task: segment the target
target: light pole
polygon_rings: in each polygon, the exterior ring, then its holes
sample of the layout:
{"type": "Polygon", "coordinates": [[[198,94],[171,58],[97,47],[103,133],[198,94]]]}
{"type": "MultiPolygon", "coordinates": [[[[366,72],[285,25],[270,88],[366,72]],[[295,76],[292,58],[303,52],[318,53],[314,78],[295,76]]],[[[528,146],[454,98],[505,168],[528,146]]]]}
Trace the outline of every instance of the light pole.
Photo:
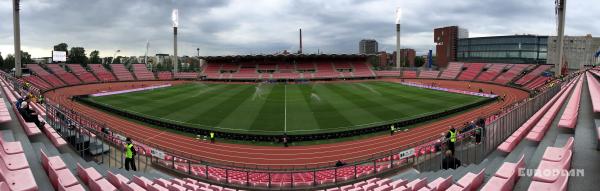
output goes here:
{"type": "Polygon", "coordinates": [[[118,52],[119,54],[120,50],[116,50],[115,53],[114,53],[110,64],[113,64],[116,59],[116,56],[118,52]]]}
{"type": "Polygon", "coordinates": [[[19,17],[20,5],[20,0],[13,0],[13,16],[14,36],[14,52],[15,58],[15,76],[20,77],[22,72],[21,65],[22,67],[21,60],[20,39],[20,21],[19,17]]]}
{"type": "Polygon", "coordinates": [[[201,49],[197,48],[197,55],[199,58],[199,50],[201,49]]]}

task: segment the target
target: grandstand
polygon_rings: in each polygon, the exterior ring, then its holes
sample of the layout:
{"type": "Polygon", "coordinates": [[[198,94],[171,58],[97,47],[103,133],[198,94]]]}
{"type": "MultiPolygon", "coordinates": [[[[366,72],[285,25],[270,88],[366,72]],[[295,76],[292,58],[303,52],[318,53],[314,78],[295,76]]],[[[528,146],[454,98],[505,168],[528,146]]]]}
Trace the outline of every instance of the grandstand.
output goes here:
{"type": "Polygon", "coordinates": [[[492,81],[498,76],[507,65],[508,64],[490,64],[490,67],[485,71],[480,74],[475,80],[477,81],[481,81],[485,82],[492,81]]]}
{"type": "Polygon", "coordinates": [[[122,64],[110,64],[110,66],[112,69],[112,71],[117,79],[120,81],[131,81],[135,80],[133,76],[129,70],[125,68],[126,67],[122,64]]]}
{"type": "MultiPolygon", "coordinates": [[[[469,81],[487,79],[492,82],[497,71],[501,82],[522,81],[523,87],[542,91],[531,100],[514,105],[515,101],[524,99],[526,94],[514,92],[512,88],[497,85],[473,83],[471,85],[507,95],[506,101],[454,117],[490,114],[486,120],[487,134],[481,146],[469,146],[470,139],[459,139],[456,157],[463,161],[463,165],[455,169],[444,170],[439,168],[443,152],[437,149],[435,135],[445,131],[448,121],[440,120],[428,126],[410,131],[404,135],[385,136],[359,141],[352,146],[342,143],[333,144],[331,149],[346,154],[322,154],[316,158],[308,153],[319,153],[320,147],[310,148],[285,161],[275,152],[247,153],[244,158],[235,158],[237,152],[252,151],[252,146],[221,144],[212,145],[181,136],[164,135],[165,140],[189,141],[195,144],[173,144],[182,151],[195,148],[193,153],[212,162],[194,162],[193,157],[174,154],[166,147],[161,149],[165,156],[159,159],[151,153],[157,151],[145,142],[138,142],[141,158],[148,157],[159,166],[175,172],[175,176],[150,171],[131,173],[118,168],[122,164],[104,154],[104,147],[113,148],[123,144],[115,139],[99,137],[101,125],[94,125],[97,120],[108,122],[113,132],[124,135],[133,135],[135,140],[144,140],[160,132],[149,128],[144,136],[132,134],[132,129],[146,128],[129,122],[114,126],[115,118],[80,105],[69,102],[67,98],[71,95],[109,87],[101,84],[86,88],[68,87],[45,93],[47,97],[61,105],[74,108],[81,116],[77,119],[71,112],[64,115],[80,121],[79,132],[94,146],[87,155],[116,164],[98,164],[92,161],[85,161],[77,155],[78,147],[64,147],[73,143],[65,126],[59,126],[54,115],[65,111],[51,105],[34,104],[33,107],[49,120],[41,130],[26,121],[14,110],[3,110],[0,104],[1,119],[10,121],[9,130],[3,128],[1,142],[8,155],[0,155],[0,170],[4,173],[3,177],[20,177],[11,179],[3,178],[0,187],[16,190],[42,190],[47,189],[86,190],[118,189],[123,190],[207,190],[225,190],[246,189],[250,186],[261,189],[386,190],[398,189],[457,190],[471,189],[492,190],[502,188],[506,190],[545,189],[557,190],[589,188],[589,177],[576,177],[536,174],[526,178],[520,178],[513,173],[517,167],[552,170],[590,168],[577,163],[587,157],[598,157],[598,152],[590,149],[590,144],[600,141],[600,136],[594,136],[593,141],[579,135],[598,135],[600,128],[588,128],[600,103],[596,98],[600,89],[599,72],[591,70],[580,75],[572,74],[563,85],[539,74],[546,70],[539,66],[513,66],[505,73],[500,73],[506,65],[484,65],[464,64],[467,69],[461,72],[444,71],[446,77],[469,81]],[[262,169],[257,171],[245,169],[239,166],[231,167],[217,165],[222,157],[247,165],[267,164],[324,165],[342,159],[350,164],[344,167],[292,172],[262,169]],[[351,152],[363,148],[377,148],[387,154],[383,145],[409,145],[409,140],[399,141],[400,137],[422,134],[428,131],[428,137],[415,146],[415,154],[410,156],[422,162],[414,163],[398,153],[414,146],[402,146],[393,154],[380,155],[362,164],[363,152],[351,152]],[[27,161],[27,164],[15,162],[8,167],[2,165],[4,161],[27,161]],[[294,157],[310,157],[315,159],[294,161],[294,157]],[[520,78],[514,79],[527,68],[531,71],[520,78]],[[559,131],[554,124],[560,127],[574,129],[570,131],[559,131]],[[43,140],[27,138],[43,134],[43,140]],[[64,150],[76,149],[72,155],[64,150]],[[533,79],[526,76],[538,73],[533,79]],[[220,151],[219,155],[214,154],[215,149],[220,151]],[[496,133],[507,136],[497,137],[496,133]],[[82,116],[94,116],[88,119],[82,116]],[[487,71],[481,72],[487,66],[487,71]]],[[[246,64],[206,66],[202,73],[223,76],[230,79],[241,73],[250,75],[246,79],[257,80],[263,75],[269,75],[268,79],[289,79],[304,78],[307,74],[332,73],[331,78],[350,76],[355,77],[355,69],[363,67],[353,63],[345,64],[318,61],[311,64],[246,64]],[[299,73],[300,69],[315,72],[299,73]],[[258,73],[260,69],[273,72],[258,73]]],[[[434,82],[441,86],[468,90],[461,82],[436,79],[439,71],[403,71],[401,77],[411,81],[426,84],[434,82]],[[412,79],[418,77],[432,80],[412,79]]],[[[47,90],[65,86],[52,85],[40,77],[60,79],[57,73],[63,73],[56,68],[48,68],[55,74],[49,73],[39,66],[27,66],[36,74],[23,78],[43,90],[47,90]]],[[[18,86],[13,87],[9,81],[20,81],[2,74],[3,95],[9,103],[14,102],[19,95],[18,86]]],[[[111,88],[115,90],[156,83],[161,81],[140,82],[111,83],[111,88]]],[[[158,72],[158,80],[181,79],[168,72],[158,72]]],[[[386,74],[401,74],[397,71],[375,71],[373,75],[386,74]]],[[[197,79],[197,73],[179,73],[189,79],[197,79]]],[[[164,140],[154,139],[152,144],[169,145],[164,140]]],[[[68,65],[73,73],[81,72],[76,66],[68,65]]],[[[94,83],[82,79],[79,83],[94,83]]]]}
{"type": "Polygon", "coordinates": [[[462,71],[463,63],[459,63],[451,62],[448,66],[441,74],[439,78],[442,79],[455,79],[460,72],[462,71]]]}
{"type": "Polygon", "coordinates": [[[146,65],[144,64],[132,64],[133,73],[135,76],[137,80],[155,80],[155,77],[153,73],[147,69],[146,65]]]}
{"type": "Polygon", "coordinates": [[[48,64],[47,67],[58,77],[69,85],[76,85],[81,83],[81,81],[72,73],[70,73],[66,71],[60,66],[57,64],[48,64]]]}
{"type": "Polygon", "coordinates": [[[100,64],[90,64],[89,66],[100,81],[104,82],[108,82],[117,81],[117,80],[114,76],[110,71],[106,70],[106,68],[100,64]]]}
{"type": "Polygon", "coordinates": [[[79,64],[67,64],[68,68],[69,67],[73,74],[74,74],[84,83],[94,83],[99,82],[99,81],[93,74],[89,72],[79,64]]]}
{"type": "Polygon", "coordinates": [[[510,69],[507,71],[501,74],[494,80],[493,81],[494,83],[505,84],[509,83],[511,81],[515,78],[526,68],[530,66],[531,65],[523,64],[514,64],[512,65],[513,66],[509,65],[510,69]]]}

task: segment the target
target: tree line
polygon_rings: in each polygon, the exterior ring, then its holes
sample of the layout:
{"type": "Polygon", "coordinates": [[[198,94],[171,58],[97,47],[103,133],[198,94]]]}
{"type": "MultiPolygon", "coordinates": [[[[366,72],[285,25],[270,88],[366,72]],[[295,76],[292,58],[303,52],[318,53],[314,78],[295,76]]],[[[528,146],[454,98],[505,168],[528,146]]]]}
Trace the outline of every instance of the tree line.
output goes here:
{"type": "MultiPolygon", "coordinates": [[[[99,56],[100,52],[96,50],[91,51],[88,56],[84,47],[70,47],[65,43],[60,43],[53,46],[53,51],[63,51],[67,53],[67,59],[66,63],[81,64],[84,68],[89,64],[110,64],[112,63],[129,65],[135,63],[141,63],[134,57],[115,56],[115,58],[111,57],[106,57],[102,58],[99,56]]],[[[0,53],[0,69],[7,71],[12,70],[15,66],[15,56],[9,53],[4,59],[0,53]]],[[[199,70],[199,60],[187,57],[183,59],[191,64],[183,64],[179,61],[178,65],[181,71],[195,71],[199,70]]],[[[152,69],[155,71],[169,71],[173,66],[171,59],[166,59],[162,64],[152,64],[156,66],[152,69]]],[[[21,51],[21,63],[26,64],[35,63],[28,52],[21,51]]]]}

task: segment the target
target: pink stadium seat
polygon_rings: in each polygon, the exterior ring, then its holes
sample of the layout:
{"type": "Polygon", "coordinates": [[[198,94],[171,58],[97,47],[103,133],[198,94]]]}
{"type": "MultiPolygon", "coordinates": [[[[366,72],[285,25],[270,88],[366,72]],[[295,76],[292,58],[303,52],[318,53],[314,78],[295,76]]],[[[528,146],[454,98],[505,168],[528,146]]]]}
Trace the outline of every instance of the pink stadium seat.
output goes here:
{"type": "Polygon", "coordinates": [[[85,191],[86,189],[80,184],[75,184],[77,185],[73,185],[68,187],[62,186],[64,185],[59,185],[58,190],[59,191],[85,191]]]}
{"type": "Polygon", "coordinates": [[[114,174],[108,170],[106,179],[113,185],[118,188],[123,184],[124,184],[131,182],[127,178],[120,174],[114,174]]]}
{"type": "Polygon", "coordinates": [[[529,186],[528,190],[531,191],[543,190],[550,191],[550,190],[557,191],[566,191],[567,189],[569,176],[559,176],[557,180],[553,182],[542,182],[533,180],[529,186]]]}
{"type": "Polygon", "coordinates": [[[155,77],[153,73],[147,69],[146,65],[144,64],[132,64],[133,72],[137,80],[155,80],[155,77]]]}
{"type": "Polygon", "coordinates": [[[444,70],[440,76],[441,79],[455,79],[462,69],[463,63],[450,62],[446,70],[444,70]]]}
{"type": "Polygon", "coordinates": [[[543,116],[527,135],[525,139],[538,142],[542,140],[546,132],[550,127],[554,119],[558,113],[572,88],[573,88],[573,84],[570,84],[564,93],[560,95],[560,96],[557,100],[543,116]]]}
{"type": "Polygon", "coordinates": [[[547,171],[552,172],[553,170],[558,171],[566,170],[570,169],[571,158],[573,153],[569,150],[566,155],[567,156],[563,157],[561,161],[550,161],[542,160],[537,167],[538,171],[535,171],[535,173],[532,179],[532,180],[536,181],[545,182],[556,182],[561,174],[548,173],[544,173],[544,171],[547,171]]]}
{"type": "Polygon", "coordinates": [[[160,185],[154,184],[155,185],[148,186],[147,189],[149,191],[168,191],[168,189],[160,185]]]}
{"type": "Polygon", "coordinates": [[[512,190],[515,184],[519,177],[518,174],[518,170],[525,167],[524,155],[522,155],[520,159],[516,163],[504,162],[496,172],[493,177],[491,177],[481,190],[483,191],[500,190],[504,191],[507,190],[512,190]]]}
{"type": "Polygon", "coordinates": [[[450,187],[452,185],[453,181],[453,180],[452,176],[450,176],[446,178],[442,178],[440,177],[438,178],[428,184],[427,183],[427,188],[428,188],[433,191],[443,191],[450,187]]]}
{"type": "Polygon", "coordinates": [[[56,156],[48,157],[43,150],[40,149],[41,161],[42,166],[46,172],[49,172],[49,170],[58,170],[65,169],[66,167],[66,165],[60,156],[56,156]]]}
{"type": "Polygon", "coordinates": [[[160,73],[159,71],[157,76],[159,80],[171,80],[173,79],[173,75],[172,72],[168,71],[161,71],[160,73]]]}
{"type": "Polygon", "coordinates": [[[135,80],[133,76],[128,69],[127,70],[123,64],[110,64],[110,66],[117,79],[120,81],[131,81],[135,80]]]}
{"type": "Polygon", "coordinates": [[[197,79],[199,75],[198,73],[194,72],[178,72],[180,73],[175,73],[173,76],[173,78],[178,79],[197,79]]]}
{"type": "Polygon", "coordinates": [[[51,182],[55,188],[63,186],[64,187],[69,187],[74,185],[79,184],[78,180],[68,168],[64,168],[66,169],[55,170],[53,169],[49,169],[49,177],[51,182]]]}
{"type": "Polygon", "coordinates": [[[420,179],[416,179],[406,184],[406,188],[409,188],[411,190],[418,190],[426,186],[427,184],[427,180],[426,178],[422,178],[420,179]]]}
{"type": "Polygon", "coordinates": [[[481,63],[471,63],[466,70],[465,70],[458,76],[458,80],[465,80],[470,81],[474,79],[483,69],[486,65],[487,64],[481,63]]]}
{"type": "Polygon", "coordinates": [[[425,79],[437,79],[439,75],[440,71],[434,70],[430,70],[432,71],[420,71],[418,78],[425,79]]]}
{"type": "Polygon", "coordinates": [[[477,174],[472,173],[470,172],[468,173],[456,182],[456,186],[457,185],[466,190],[476,190],[480,187],[484,180],[485,176],[485,169],[483,169],[477,174]]]}
{"type": "Polygon", "coordinates": [[[538,67],[521,78],[519,80],[515,81],[515,84],[521,85],[525,85],[526,84],[532,80],[537,77],[543,72],[553,67],[551,66],[553,65],[539,65],[538,67]]]}
{"type": "Polygon", "coordinates": [[[76,75],[83,83],[95,83],[99,81],[93,74],[89,72],[79,64],[67,64],[67,66],[71,69],[72,73],[76,75]]]}
{"type": "Polygon", "coordinates": [[[70,73],[65,70],[60,66],[57,64],[48,64],[47,67],[58,77],[69,85],[76,85],[81,84],[81,82],[76,76],[71,73],[70,73]]]}
{"type": "Polygon", "coordinates": [[[571,137],[567,140],[566,144],[562,147],[547,147],[542,158],[543,160],[556,162],[561,161],[567,156],[569,151],[572,149],[574,143],[574,139],[575,138],[571,137]]]}
{"type": "Polygon", "coordinates": [[[102,179],[102,175],[94,168],[93,167],[87,168],[82,167],[78,162],[77,167],[77,171],[78,175],[82,181],[88,185],[91,185],[91,183],[96,181],[100,179],[102,179]]]}
{"type": "Polygon", "coordinates": [[[393,189],[398,188],[404,186],[408,183],[407,181],[402,179],[397,179],[399,180],[396,180],[390,183],[389,185],[393,187],[391,188],[395,188],[393,189]]]}
{"type": "Polygon", "coordinates": [[[104,65],[98,64],[91,64],[89,65],[93,72],[98,78],[100,81],[105,82],[117,81],[117,80],[114,75],[103,66],[104,65]]]}
{"type": "Polygon", "coordinates": [[[143,188],[147,188],[146,189],[151,185],[152,185],[152,181],[148,180],[147,178],[143,177],[134,176],[133,180],[132,178],[132,182],[133,182],[137,184],[143,188]]]}
{"type": "Polygon", "coordinates": [[[21,143],[17,141],[10,142],[5,140],[4,139],[2,134],[0,131],[0,146],[1,146],[3,151],[7,154],[12,154],[23,153],[23,149],[21,143]]]}
{"type": "Polygon", "coordinates": [[[399,77],[401,73],[400,71],[374,71],[377,76],[382,77],[399,77]]]}
{"type": "Polygon", "coordinates": [[[37,190],[37,186],[32,173],[31,169],[27,168],[16,170],[11,170],[5,165],[6,163],[2,157],[0,157],[0,180],[3,180],[8,186],[12,190],[21,190],[32,191],[37,190]]]}
{"type": "MultiPolygon", "coordinates": [[[[591,72],[586,72],[586,76],[588,84],[588,87],[592,104],[592,108],[595,113],[600,113],[600,82],[593,76],[593,72],[589,71],[591,72]]],[[[596,73],[595,74],[595,75],[600,76],[600,74],[596,73]]]]}
{"type": "Polygon", "coordinates": [[[117,191],[117,188],[114,186],[104,178],[101,178],[101,179],[94,181],[91,182],[89,186],[91,191],[117,191]]]}
{"type": "Polygon", "coordinates": [[[166,188],[167,187],[171,184],[173,183],[169,181],[161,178],[159,178],[154,180],[154,184],[157,184],[161,186],[166,188]]]}
{"type": "Polygon", "coordinates": [[[491,65],[488,69],[487,71],[481,73],[475,80],[478,81],[486,82],[490,82],[496,78],[502,71],[507,65],[508,64],[489,64],[491,65]]]}
{"type": "Polygon", "coordinates": [[[512,66],[508,66],[511,68],[506,72],[501,74],[492,82],[500,84],[505,84],[511,81],[518,75],[526,68],[530,66],[531,65],[525,64],[515,64],[511,67],[512,66]]]}
{"type": "Polygon", "coordinates": [[[125,191],[145,191],[147,190],[143,188],[136,184],[132,182],[130,183],[122,183],[120,187],[120,190],[125,191]]]}

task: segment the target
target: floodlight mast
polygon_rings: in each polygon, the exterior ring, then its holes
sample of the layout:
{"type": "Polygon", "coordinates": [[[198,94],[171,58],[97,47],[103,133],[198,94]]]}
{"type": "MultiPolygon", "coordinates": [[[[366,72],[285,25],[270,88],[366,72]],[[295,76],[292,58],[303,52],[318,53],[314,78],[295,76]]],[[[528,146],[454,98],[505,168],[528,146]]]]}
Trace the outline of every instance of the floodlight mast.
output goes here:
{"type": "Polygon", "coordinates": [[[20,7],[20,0],[13,0],[13,17],[14,37],[14,47],[15,67],[15,76],[19,78],[22,74],[22,70],[20,40],[20,21],[19,17],[20,7]]]}

